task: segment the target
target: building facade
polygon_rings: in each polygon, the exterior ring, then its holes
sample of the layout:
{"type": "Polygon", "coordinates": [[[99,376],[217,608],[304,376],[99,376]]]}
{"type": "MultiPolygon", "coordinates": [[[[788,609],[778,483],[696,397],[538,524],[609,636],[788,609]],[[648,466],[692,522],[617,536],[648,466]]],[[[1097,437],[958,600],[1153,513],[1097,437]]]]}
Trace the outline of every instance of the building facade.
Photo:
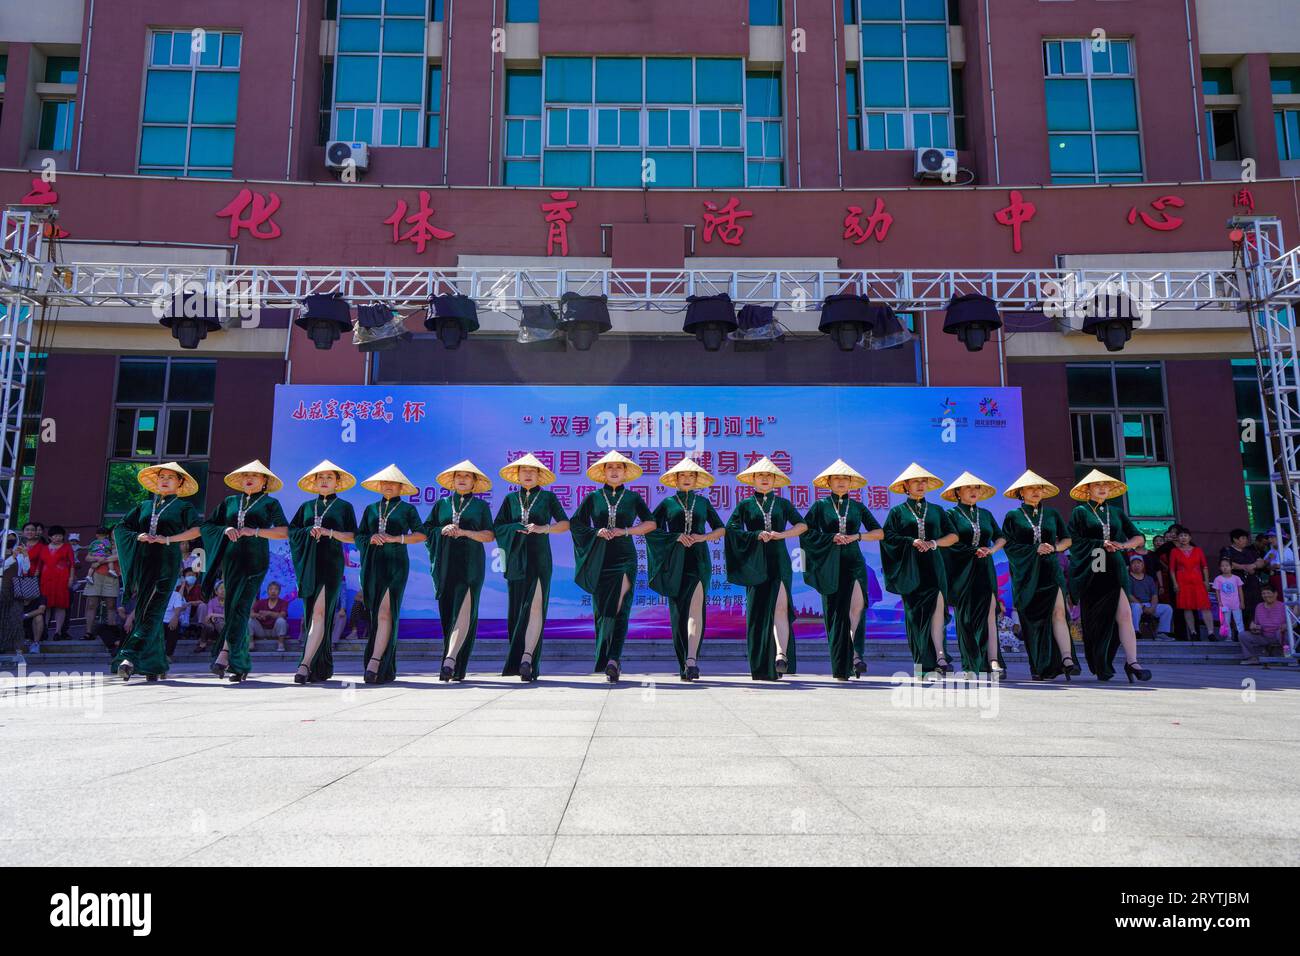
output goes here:
{"type": "MultiPolygon", "coordinates": [[[[1235,213],[1279,216],[1289,245],[1300,243],[1300,23],[1291,0],[721,0],[285,0],[250,2],[45,0],[41,5],[0,3],[0,186],[4,199],[57,209],[59,261],[199,264],[727,269],[1230,268],[1228,221],[1235,213]],[[327,146],[335,141],[366,146],[365,167],[327,168],[327,146]],[[917,179],[918,149],[954,150],[946,177],[917,179]]],[[[363,356],[345,340],[322,352],[280,312],[183,351],[147,308],[69,307],[38,317],[38,372],[29,391],[23,511],[81,529],[121,514],[143,464],[179,457],[204,481],[207,505],[221,495],[221,475],[268,450],[275,383],[685,383],[705,356],[674,315],[623,312],[591,351],[539,355],[516,343],[517,312],[485,313],[482,332],[454,353],[421,332],[405,350],[363,356]],[[57,422],[57,441],[41,441],[41,422],[57,422]]],[[[903,350],[840,352],[827,342],[708,355],[711,382],[1021,386],[1025,391],[1029,464],[1062,486],[1096,464],[1130,484],[1129,511],[1152,532],[1176,517],[1214,544],[1231,528],[1271,523],[1263,445],[1241,441],[1241,420],[1261,415],[1250,328],[1242,312],[1161,310],[1119,353],[1038,313],[1008,314],[1006,330],[975,354],[942,332],[942,311],[907,316],[917,339],[903,350]]],[[[792,333],[814,333],[818,314],[782,313],[792,333]]]]}

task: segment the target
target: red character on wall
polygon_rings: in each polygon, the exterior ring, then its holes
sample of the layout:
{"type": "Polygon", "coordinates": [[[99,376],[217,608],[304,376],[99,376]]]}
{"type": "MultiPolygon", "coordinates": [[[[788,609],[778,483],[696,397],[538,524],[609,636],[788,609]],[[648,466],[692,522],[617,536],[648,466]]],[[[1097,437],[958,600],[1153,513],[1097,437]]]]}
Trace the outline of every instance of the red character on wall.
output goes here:
{"type": "Polygon", "coordinates": [[[874,209],[866,221],[865,229],[860,217],[864,210],[860,206],[850,205],[844,221],[844,239],[853,239],[855,245],[861,245],[869,237],[874,238],[879,243],[883,243],[895,218],[885,210],[885,205],[882,199],[877,196],[874,209]]]}
{"type": "Polygon", "coordinates": [[[1173,208],[1181,208],[1186,204],[1181,197],[1175,195],[1161,196],[1150,203],[1151,207],[1160,213],[1160,219],[1155,218],[1144,211],[1139,213],[1136,206],[1131,207],[1126,219],[1130,225],[1135,224],[1139,215],[1144,225],[1153,230],[1166,232],[1178,229],[1184,222],[1184,218],[1171,215],[1163,211],[1167,206],[1173,208]]]}
{"type": "Polygon", "coordinates": [[[1013,231],[1013,251],[1018,254],[1022,252],[1022,225],[1031,221],[1036,214],[1036,206],[1031,202],[1024,200],[1020,191],[1012,189],[1009,194],[1009,205],[996,211],[995,216],[997,222],[1002,225],[1011,227],[1013,231]]]}
{"type": "Polygon", "coordinates": [[[432,239],[444,241],[454,237],[455,233],[435,227],[431,221],[435,210],[431,207],[429,192],[420,190],[420,209],[407,216],[408,206],[405,200],[399,199],[393,213],[383,222],[392,226],[394,245],[409,241],[415,245],[417,254],[422,254],[428,242],[432,239]],[[404,234],[400,231],[403,221],[412,226],[404,234]]]}
{"type": "Polygon", "coordinates": [[[573,221],[572,211],[578,204],[576,200],[569,199],[568,191],[557,191],[550,194],[552,202],[541,204],[540,208],[546,215],[545,221],[549,224],[547,240],[547,256],[554,255],[557,244],[562,256],[568,256],[569,252],[567,234],[567,224],[573,221]]]}
{"type": "Polygon", "coordinates": [[[715,231],[724,244],[740,246],[746,228],[738,220],[754,216],[754,212],[739,209],[740,200],[733,195],[724,206],[720,207],[711,201],[705,201],[703,241],[707,243],[712,241],[715,231]]]}
{"type": "Polygon", "coordinates": [[[59,197],[57,192],[53,191],[51,185],[42,178],[33,178],[31,181],[32,189],[19,200],[19,204],[40,205],[52,205],[57,204],[59,197]]]}
{"type": "Polygon", "coordinates": [[[215,214],[219,217],[226,217],[230,218],[229,238],[238,240],[240,229],[247,229],[252,237],[261,240],[277,239],[282,234],[280,227],[271,218],[281,206],[281,198],[273,192],[267,194],[253,193],[249,188],[243,188],[232,201],[215,214]],[[243,215],[251,206],[250,215],[243,215]]]}
{"type": "Polygon", "coordinates": [[[1233,199],[1234,208],[1247,208],[1252,215],[1255,211],[1255,201],[1251,190],[1243,188],[1234,194],[1233,199]]]}

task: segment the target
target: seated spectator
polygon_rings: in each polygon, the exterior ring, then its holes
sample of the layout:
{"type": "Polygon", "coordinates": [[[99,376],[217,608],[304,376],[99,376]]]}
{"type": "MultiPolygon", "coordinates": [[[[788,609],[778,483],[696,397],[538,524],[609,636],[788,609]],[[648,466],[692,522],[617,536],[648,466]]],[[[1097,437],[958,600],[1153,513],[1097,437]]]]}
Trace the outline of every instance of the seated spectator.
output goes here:
{"type": "Polygon", "coordinates": [[[192,570],[186,569],[182,578],[183,584],[182,595],[188,607],[187,626],[194,631],[200,629],[206,617],[207,609],[207,604],[202,595],[202,588],[199,582],[199,576],[192,570]]]}
{"type": "Polygon", "coordinates": [[[274,637],[277,643],[277,651],[284,651],[287,626],[288,602],[281,599],[279,582],[272,581],[267,586],[267,597],[254,602],[250,617],[249,651],[255,650],[255,639],[274,637]]]}
{"type": "Polygon", "coordinates": [[[165,621],[164,632],[166,657],[170,663],[174,655],[176,646],[180,638],[182,627],[188,625],[189,606],[185,599],[183,592],[185,585],[182,579],[171,592],[165,612],[165,621]]]}
{"type": "Polygon", "coordinates": [[[1262,588],[1262,602],[1259,606],[1250,630],[1242,633],[1241,640],[1243,655],[1242,665],[1258,664],[1260,655],[1271,656],[1279,656],[1287,651],[1284,646],[1285,634],[1285,608],[1278,600],[1278,594],[1270,585],[1262,588]]]}
{"type": "Polygon", "coordinates": [[[1018,616],[1014,613],[1008,614],[1004,600],[999,596],[997,600],[997,607],[996,624],[998,632],[998,641],[1000,649],[1004,651],[1019,652],[1024,651],[1024,646],[1020,636],[1020,626],[1018,622],[1018,616]]]}
{"type": "Polygon", "coordinates": [[[110,654],[114,654],[124,638],[129,635],[134,626],[134,620],[137,598],[133,597],[129,600],[122,600],[116,609],[116,616],[113,622],[104,626],[99,633],[100,639],[110,654]]]}
{"type": "Polygon", "coordinates": [[[224,617],[224,583],[218,583],[213,596],[205,605],[200,637],[196,647],[196,653],[201,653],[205,651],[213,644],[221,641],[225,624],[224,617]]]}
{"type": "Polygon", "coordinates": [[[358,589],[346,619],[347,631],[341,639],[350,640],[365,640],[368,628],[368,616],[365,610],[363,593],[358,589]]]}
{"type": "Polygon", "coordinates": [[[1231,637],[1238,640],[1244,630],[1242,610],[1242,600],[1245,587],[1244,583],[1233,571],[1233,563],[1225,556],[1219,563],[1220,574],[1213,580],[1213,589],[1216,595],[1220,624],[1220,636],[1226,638],[1231,637]]]}
{"type": "Polygon", "coordinates": [[[1142,624],[1144,620],[1150,622],[1152,631],[1158,639],[1173,639],[1170,632],[1173,614],[1173,609],[1169,604],[1159,603],[1159,590],[1155,580],[1146,574],[1146,563],[1143,557],[1135,555],[1129,561],[1132,599],[1130,605],[1135,633],[1140,637],[1145,633],[1142,624]]]}

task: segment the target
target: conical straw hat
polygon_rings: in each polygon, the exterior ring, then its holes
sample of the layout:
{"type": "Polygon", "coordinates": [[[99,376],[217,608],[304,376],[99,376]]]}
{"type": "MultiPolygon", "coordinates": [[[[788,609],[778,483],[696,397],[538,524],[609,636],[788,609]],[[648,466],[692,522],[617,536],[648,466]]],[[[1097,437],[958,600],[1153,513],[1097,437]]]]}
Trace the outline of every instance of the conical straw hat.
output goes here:
{"type": "Polygon", "coordinates": [[[696,489],[702,489],[711,486],[715,480],[713,476],[691,459],[687,457],[662,474],[659,482],[666,487],[677,488],[677,478],[680,474],[688,472],[693,473],[697,476],[696,489]]]}
{"type": "Polygon", "coordinates": [[[951,482],[947,488],[939,495],[942,499],[952,502],[958,502],[957,489],[964,487],[974,486],[980,489],[979,501],[988,500],[996,495],[996,489],[968,471],[963,473],[951,482]]]}
{"type": "Polygon", "coordinates": [[[255,460],[228,473],[225,479],[225,484],[232,489],[241,490],[238,478],[246,474],[257,474],[265,476],[267,481],[265,491],[270,494],[279,491],[283,486],[283,482],[268,468],[259,460],[255,460]]]}
{"type": "Polygon", "coordinates": [[[544,486],[557,480],[556,474],[545,466],[533,453],[528,453],[512,461],[499,471],[500,476],[509,484],[519,484],[519,469],[523,467],[532,467],[538,470],[538,486],[544,486]]]}
{"type": "Polygon", "coordinates": [[[1002,494],[1007,498],[1011,499],[1018,498],[1017,492],[1024,488],[1039,486],[1049,489],[1043,498],[1053,498],[1061,492],[1057,487],[1031,470],[1027,470],[1002,494]]]}
{"type": "Polygon", "coordinates": [[[479,494],[490,490],[492,481],[475,465],[469,459],[465,459],[440,473],[437,477],[437,483],[446,489],[454,491],[453,475],[457,472],[468,472],[477,476],[472,490],[472,494],[479,494]]]}
{"type": "Polygon", "coordinates": [[[767,457],[763,457],[736,476],[737,481],[752,486],[754,482],[754,477],[759,474],[772,474],[776,479],[773,487],[783,487],[791,484],[791,479],[767,457]]]}
{"type": "Polygon", "coordinates": [[[621,463],[627,465],[627,474],[625,478],[625,482],[633,481],[641,477],[643,473],[643,468],[616,450],[611,450],[587,469],[587,475],[592,480],[603,484],[605,480],[604,466],[611,463],[621,463]]]}
{"type": "Polygon", "coordinates": [[[356,477],[327,459],[322,461],[299,479],[298,486],[302,491],[313,494],[316,492],[314,481],[314,476],[321,472],[334,471],[339,475],[339,483],[336,490],[338,494],[349,489],[356,484],[356,477]]]}
{"type": "Polygon", "coordinates": [[[850,489],[860,489],[867,484],[867,479],[850,466],[842,459],[838,459],[814,479],[813,483],[815,487],[830,489],[829,478],[837,476],[844,476],[850,478],[850,489]]]}
{"type": "Polygon", "coordinates": [[[141,485],[152,493],[158,494],[157,480],[159,472],[165,470],[171,471],[181,476],[182,481],[177,493],[178,497],[188,497],[194,495],[198,490],[198,482],[178,463],[173,461],[145,468],[138,474],[138,480],[141,485]]]}
{"type": "Polygon", "coordinates": [[[929,472],[917,463],[913,462],[890,484],[889,489],[892,493],[906,494],[904,482],[917,478],[927,479],[927,492],[935,490],[942,487],[943,483],[941,479],[929,472]]]}
{"type": "Polygon", "coordinates": [[[405,496],[414,495],[419,491],[416,487],[394,463],[390,465],[363,481],[360,485],[366,489],[378,493],[382,493],[380,486],[381,482],[398,482],[401,486],[399,494],[405,496]]]}
{"type": "Polygon", "coordinates": [[[1070,490],[1070,497],[1079,501],[1086,501],[1090,499],[1086,489],[1090,484],[1098,482],[1107,482],[1112,484],[1111,493],[1106,497],[1111,498],[1119,497],[1125,494],[1127,490],[1126,484],[1094,468],[1070,490]]]}

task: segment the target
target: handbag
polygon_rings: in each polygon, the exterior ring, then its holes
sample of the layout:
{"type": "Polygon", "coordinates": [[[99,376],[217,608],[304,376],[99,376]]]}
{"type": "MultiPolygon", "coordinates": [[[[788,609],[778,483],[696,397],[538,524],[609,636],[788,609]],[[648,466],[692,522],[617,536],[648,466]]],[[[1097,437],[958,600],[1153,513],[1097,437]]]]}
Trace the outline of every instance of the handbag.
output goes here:
{"type": "Polygon", "coordinates": [[[33,576],[15,576],[13,580],[13,594],[15,599],[25,602],[36,600],[41,596],[39,579],[33,576]]]}

